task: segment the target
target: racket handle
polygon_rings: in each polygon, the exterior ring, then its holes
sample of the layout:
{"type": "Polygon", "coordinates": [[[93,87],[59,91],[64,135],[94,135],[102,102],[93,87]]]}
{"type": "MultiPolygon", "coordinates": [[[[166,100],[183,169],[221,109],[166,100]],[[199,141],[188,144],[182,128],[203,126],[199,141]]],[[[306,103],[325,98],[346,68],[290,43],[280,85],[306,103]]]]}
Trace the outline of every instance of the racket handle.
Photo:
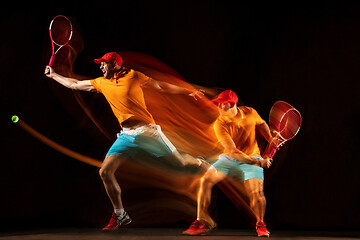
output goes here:
{"type": "Polygon", "coordinates": [[[55,55],[52,55],[51,57],[48,65],[51,67],[53,66],[55,58],[55,55]]]}
{"type": "Polygon", "coordinates": [[[273,145],[275,144],[269,143],[268,144],[264,152],[263,156],[268,156],[272,159],[275,154],[277,150],[275,146],[273,145]]]}

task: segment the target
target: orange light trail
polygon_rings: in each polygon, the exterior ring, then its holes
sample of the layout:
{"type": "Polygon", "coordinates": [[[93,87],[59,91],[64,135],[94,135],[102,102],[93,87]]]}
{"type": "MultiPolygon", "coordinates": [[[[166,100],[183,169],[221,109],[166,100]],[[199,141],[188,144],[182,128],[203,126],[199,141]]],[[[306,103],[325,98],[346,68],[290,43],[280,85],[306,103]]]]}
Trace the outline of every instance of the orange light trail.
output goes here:
{"type": "Polygon", "coordinates": [[[53,148],[58,151],[66,155],[75,159],[93,166],[100,167],[101,167],[102,162],[98,160],[89,157],[73,151],[51,140],[40,133],[31,127],[23,121],[21,119],[17,118],[17,122],[13,120],[13,122],[18,124],[26,131],[42,142],[53,148]]]}

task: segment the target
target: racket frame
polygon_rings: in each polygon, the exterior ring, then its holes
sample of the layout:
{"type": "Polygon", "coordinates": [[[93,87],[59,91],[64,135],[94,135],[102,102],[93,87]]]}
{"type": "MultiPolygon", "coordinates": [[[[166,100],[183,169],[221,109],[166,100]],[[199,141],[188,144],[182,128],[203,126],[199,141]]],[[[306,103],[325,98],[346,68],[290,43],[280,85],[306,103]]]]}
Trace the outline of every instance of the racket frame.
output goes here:
{"type": "MultiPolygon", "coordinates": [[[[276,133],[277,135],[275,142],[275,143],[272,142],[268,144],[264,152],[264,156],[269,156],[267,157],[273,158],[273,157],[278,149],[279,151],[279,147],[283,146],[288,140],[290,140],[296,136],[300,129],[302,121],[302,118],[300,112],[289,104],[285,102],[281,101],[277,101],[273,106],[277,105],[276,104],[281,102],[290,107],[286,110],[282,115],[279,121],[279,124],[278,124],[280,127],[281,122],[288,112],[293,111],[294,111],[298,114],[299,118],[299,125],[297,130],[293,135],[292,137],[288,138],[284,138],[279,131],[276,130],[271,127],[271,131],[276,133]]],[[[272,111],[271,109],[270,113],[270,115],[272,111]]]]}
{"type": "Polygon", "coordinates": [[[68,17],[67,17],[63,15],[57,15],[51,22],[49,26],[49,34],[52,45],[52,54],[48,65],[51,67],[53,66],[55,60],[55,56],[60,49],[65,46],[69,43],[72,37],[73,33],[73,27],[71,22],[68,17]],[[64,18],[69,22],[70,28],[70,34],[68,39],[66,43],[64,44],[60,44],[55,41],[52,36],[51,31],[51,30],[54,20],[60,17],[64,18]],[[55,45],[59,46],[58,47],[58,48],[55,52],[55,45]]]}
{"type": "Polygon", "coordinates": [[[293,108],[289,109],[288,109],[282,116],[279,122],[280,123],[281,123],[286,114],[291,111],[295,111],[298,114],[299,118],[299,125],[297,130],[293,135],[292,137],[288,138],[284,138],[279,131],[278,133],[283,140],[285,140],[285,142],[295,137],[297,134],[299,132],[302,121],[302,118],[300,113],[297,109],[293,108]]]}

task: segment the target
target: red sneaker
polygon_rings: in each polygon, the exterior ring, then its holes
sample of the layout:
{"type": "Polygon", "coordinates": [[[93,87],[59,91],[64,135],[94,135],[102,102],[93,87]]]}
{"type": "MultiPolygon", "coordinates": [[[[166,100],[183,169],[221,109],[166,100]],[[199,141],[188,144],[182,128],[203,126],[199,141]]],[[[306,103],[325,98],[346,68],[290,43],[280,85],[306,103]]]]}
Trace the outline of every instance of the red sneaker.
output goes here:
{"type": "Polygon", "coordinates": [[[256,230],[259,238],[260,237],[268,237],[270,236],[270,232],[268,231],[264,222],[260,222],[256,225],[256,230]]]}
{"type": "Polygon", "coordinates": [[[131,223],[132,221],[127,213],[125,212],[124,214],[120,216],[113,213],[111,218],[107,226],[102,229],[103,230],[105,231],[110,230],[116,230],[120,228],[120,226],[126,225],[131,223]]]}
{"type": "Polygon", "coordinates": [[[213,230],[212,229],[208,227],[205,221],[203,220],[195,220],[186,231],[183,232],[184,235],[207,235],[209,231],[213,230]]]}

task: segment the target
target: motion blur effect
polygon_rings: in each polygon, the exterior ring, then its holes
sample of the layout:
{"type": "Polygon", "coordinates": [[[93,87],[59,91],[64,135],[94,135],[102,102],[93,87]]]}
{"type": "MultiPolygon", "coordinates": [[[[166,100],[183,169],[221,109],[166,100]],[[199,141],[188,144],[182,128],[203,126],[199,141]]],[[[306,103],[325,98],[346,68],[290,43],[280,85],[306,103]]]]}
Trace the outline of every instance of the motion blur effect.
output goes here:
{"type": "MultiPolygon", "coordinates": [[[[151,59],[145,59],[147,66],[141,64],[144,60],[144,56],[140,57],[130,53],[123,59],[117,52],[109,52],[99,59],[95,59],[95,63],[100,64],[100,69],[103,73],[103,77],[90,80],[81,80],[89,78],[76,76],[72,68],[77,52],[70,43],[67,48],[66,54],[56,58],[55,63],[67,62],[62,65],[61,74],[56,67],[46,66],[45,75],[70,89],[94,92],[101,92],[106,98],[122,129],[113,145],[108,152],[100,169],[100,176],[114,208],[113,214],[107,226],[102,230],[113,230],[133,222],[125,211],[122,202],[121,191],[116,174],[117,170],[124,167],[124,163],[128,160],[133,163],[152,168],[158,168],[173,175],[174,173],[189,174],[198,174],[204,166],[208,166],[207,161],[201,161],[198,157],[207,158],[221,150],[209,134],[209,126],[217,115],[210,102],[203,97],[203,93],[180,79],[162,70],[162,64],[155,70],[151,59]],[[165,95],[171,94],[172,97],[163,97],[154,91],[165,95]],[[202,108],[210,108],[210,111],[203,111],[202,108]],[[164,127],[165,135],[161,130],[160,126],[164,127]],[[144,89],[150,89],[145,93],[144,89]],[[176,99],[177,95],[182,97],[176,99]],[[162,123],[156,126],[155,123],[162,123]]],[[[91,110],[81,98],[76,97],[86,113],[104,133],[107,132],[105,128],[95,121],[91,110]]]]}
{"type": "MultiPolygon", "coordinates": [[[[64,86],[73,90],[74,95],[84,112],[107,138],[113,139],[114,129],[109,129],[107,124],[97,120],[96,114],[82,95],[81,91],[100,92],[106,97],[122,129],[117,139],[107,154],[104,163],[68,149],[42,135],[20,120],[19,125],[43,142],[61,152],[78,160],[101,168],[100,174],[109,197],[114,207],[114,213],[104,230],[113,230],[132,221],[123,208],[121,197],[121,191],[118,181],[131,181],[172,192],[173,199],[166,199],[168,207],[185,215],[198,217],[202,226],[207,225],[201,235],[216,226],[208,211],[211,200],[211,189],[216,183],[236,205],[249,213],[250,218],[255,219],[257,228],[263,231],[263,235],[269,235],[263,220],[265,209],[265,198],[263,192],[263,177],[262,168],[269,167],[272,160],[266,156],[262,157],[255,139],[255,129],[246,127],[250,122],[259,128],[267,142],[272,142],[270,131],[265,121],[261,119],[253,109],[246,107],[237,108],[238,98],[230,89],[221,93],[214,89],[190,84],[178,73],[166,64],[151,56],[137,52],[110,52],[95,60],[103,74],[102,78],[91,80],[86,76],[75,74],[73,70],[74,63],[83,46],[83,41],[75,27],[71,41],[57,54],[56,60],[50,63],[54,66],[45,68],[45,74],[64,86]],[[131,82],[126,93],[117,96],[100,86],[100,83],[105,85],[114,84],[119,88],[113,88],[112,92],[117,91],[126,84],[123,79],[134,72],[140,77],[142,93],[132,89],[137,85],[131,82]],[[232,160],[234,164],[250,169],[240,169],[237,174],[230,173],[230,166],[225,167],[232,160]],[[136,136],[139,134],[146,139],[134,138],[135,144],[128,145],[127,140],[118,141],[125,136],[136,136]],[[141,145],[141,149],[153,154],[138,153],[136,148],[141,145]],[[137,110],[137,98],[140,99],[143,110],[137,110]],[[141,182],[150,176],[153,182],[141,182]],[[180,202],[176,199],[179,195],[186,197],[180,202]],[[225,130],[233,122],[235,127],[225,130]],[[141,98],[135,97],[134,93],[143,95],[141,98]],[[123,103],[113,99],[123,98],[123,103]],[[150,115],[144,118],[141,114],[150,115]],[[124,155],[125,149],[129,152],[124,155]],[[159,145],[159,141],[165,143],[159,145]],[[122,172],[125,168],[127,173],[122,172]]],[[[142,208],[153,209],[146,202],[140,204],[142,208]]],[[[191,235],[199,235],[198,232],[187,232],[191,235]]]]}
{"type": "Polygon", "coordinates": [[[249,200],[249,208],[256,220],[256,229],[259,237],[265,236],[269,237],[270,233],[267,229],[264,220],[266,201],[263,189],[263,168],[269,168],[273,160],[266,155],[262,157],[258,145],[256,138],[256,130],[258,129],[265,139],[271,143],[273,139],[269,128],[265,121],[259,116],[255,109],[244,106],[237,106],[238,98],[236,94],[230,90],[226,90],[219,94],[216,98],[212,100],[218,107],[220,115],[213,125],[216,137],[224,148],[224,152],[219,156],[217,161],[208,169],[201,179],[197,202],[198,206],[197,213],[197,218],[183,234],[188,235],[206,235],[216,227],[216,223],[211,217],[208,211],[211,199],[211,191],[213,186],[229,177],[232,181],[232,185],[227,184],[224,188],[229,195],[231,199],[236,201],[236,205],[245,202],[235,193],[244,190],[245,194],[249,200]]]}
{"type": "MultiPolygon", "coordinates": [[[[253,156],[262,158],[274,156],[270,168],[264,170],[263,190],[266,197],[265,223],[267,228],[275,238],[285,230],[296,236],[307,230],[351,231],[360,229],[359,211],[353,203],[360,202],[360,196],[356,190],[360,181],[359,168],[356,153],[360,143],[356,127],[359,111],[358,91],[360,44],[360,4],[337,1],[322,3],[314,1],[309,4],[243,1],[239,4],[230,4],[225,1],[110,1],[94,1],[48,2],[45,10],[32,1],[25,5],[11,0],[9,6],[3,8],[2,20],[3,37],[1,42],[2,68],[0,87],[2,154],[0,229],[3,233],[21,230],[80,228],[96,229],[107,225],[113,211],[122,216],[124,210],[132,220],[129,228],[168,228],[179,234],[198,218],[198,209],[202,209],[200,219],[218,227],[220,231],[213,234],[221,238],[256,235],[254,229],[262,215],[255,209],[241,174],[225,173],[226,177],[220,180],[210,176],[210,171],[220,176],[230,162],[252,160],[253,156]],[[239,99],[237,107],[250,106],[267,122],[275,141],[270,142],[256,129],[256,138],[260,153],[237,161],[220,143],[214,127],[218,118],[231,113],[232,103],[215,104],[211,100],[227,89],[234,91],[239,99]],[[100,77],[103,84],[121,82],[124,78],[115,79],[117,74],[143,80],[144,86],[135,89],[151,117],[151,125],[146,127],[139,123],[135,131],[118,120],[108,99],[89,82],[100,77]],[[128,151],[132,158],[119,160],[119,167],[113,166],[108,170],[105,160],[111,147],[118,139],[118,134],[127,139],[136,139],[157,155],[147,155],[140,149],[128,151]],[[289,103],[299,111],[291,110],[285,116],[275,111],[279,129],[273,127],[269,112],[274,103],[279,100],[289,103]],[[108,52],[117,52],[123,60],[121,66],[112,62],[93,62],[108,52]],[[67,88],[48,76],[56,74],[75,80],[67,88]],[[48,32],[51,28],[55,50],[63,46],[55,55],[51,65],[52,47],[48,32]],[[119,184],[122,192],[105,187],[104,181],[119,184]],[[297,131],[288,131],[300,124],[301,128],[293,139],[288,138],[297,131]],[[187,89],[181,94],[171,93],[174,88],[187,89]],[[107,195],[115,191],[115,205],[107,195]],[[211,194],[206,194],[207,184],[212,185],[211,194]],[[330,198],[323,199],[330,192],[337,192],[330,198]],[[172,89],[161,89],[167,84],[172,84],[172,89]],[[120,194],[124,209],[116,199],[120,194]],[[237,229],[238,233],[230,233],[225,229],[237,229]],[[133,135],[144,135],[143,129],[148,134],[137,139],[133,135]],[[78,89],[86,84],[88,91],[78,89]],[[294,120],[300,111],[302,119],[294,120]],[[202,185],[204,194],[198,194],[202,185]],[[171,156],[175,148],[178,154],[171,156]]],[[[124,103],[134,104],[133,91],[124,92],[124,103]]],[[[243,141],[235,146],[247,146],[243,141]]],[[[116,147],[131,146],[119,143],[116,147]]],[[[126,216],[124,223],[131,222],[126,216]]]]}

